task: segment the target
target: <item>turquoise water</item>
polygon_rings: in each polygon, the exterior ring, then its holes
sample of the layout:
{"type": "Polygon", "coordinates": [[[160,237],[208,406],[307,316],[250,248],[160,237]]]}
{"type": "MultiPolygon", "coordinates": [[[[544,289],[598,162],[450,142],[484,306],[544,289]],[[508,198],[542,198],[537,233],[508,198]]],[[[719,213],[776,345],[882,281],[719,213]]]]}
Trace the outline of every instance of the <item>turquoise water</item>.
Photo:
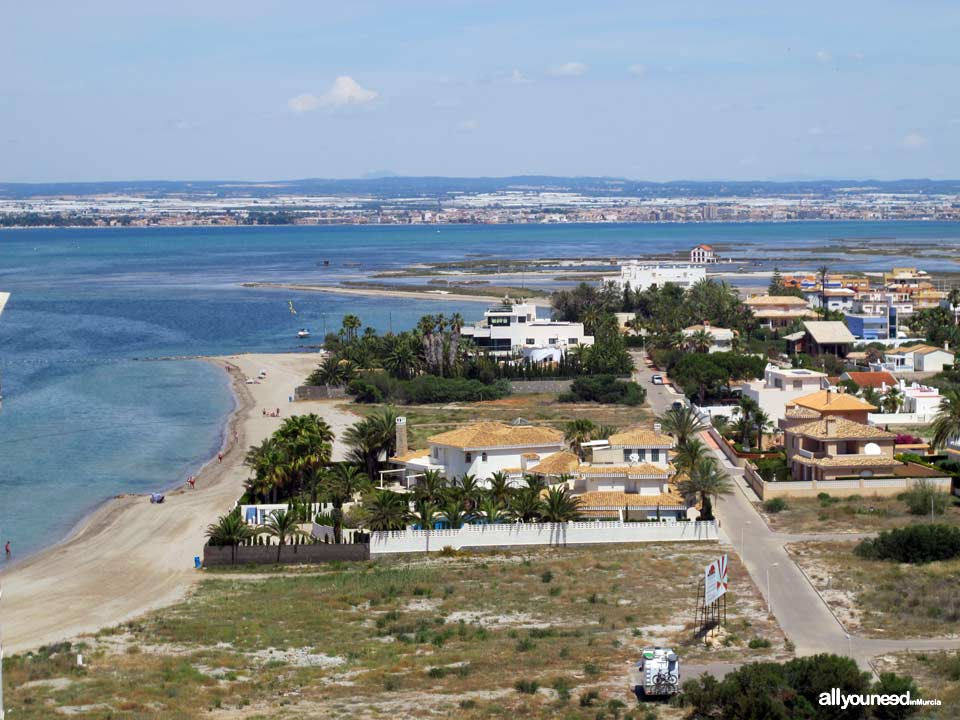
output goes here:
{"type": "MultiPolygon", "coordinates": [[[[344,313],[352,312],[380,331],[411,327],[424,312],[461,312],[469,320],[480,316],[482,304],[330,295],[239,287],[245,281],[336,281],[425,261],[457,260],[485,255],[507,258],[564,257],[617,257],[684,250],[703,241],[730,248],[729,254],[788,270],[790,251],[819,246],[841,237],[852,243],[878,242],[904,249],[901,256],[804,255],[803,267],[882,269],[893,264],[919,264],[910,248],[918,243],[957,246],[960,226],[941,223],[810,223],[745,225],[455,226],[370,227],[212,228],[0,231],[0,289],[14,293],[0,321],[0,364],[5,399],[0,414],[0,541],[10,540],[19,556],[59,540],[76,522],[105,499],[122,492],[144,492],[179,484],[217,451],[232,401],[226,378],[219,370],[199,361],[147,361],[143,358],[297,350],[296,329],[307,325],[318,339],[325,328],[335,329],[344,313]],[[290,316],[286,301],[293,300],[299,315],[290,316]]],[[[936,269],[960,269],[956,264],[938,259],[936,269]]]]}

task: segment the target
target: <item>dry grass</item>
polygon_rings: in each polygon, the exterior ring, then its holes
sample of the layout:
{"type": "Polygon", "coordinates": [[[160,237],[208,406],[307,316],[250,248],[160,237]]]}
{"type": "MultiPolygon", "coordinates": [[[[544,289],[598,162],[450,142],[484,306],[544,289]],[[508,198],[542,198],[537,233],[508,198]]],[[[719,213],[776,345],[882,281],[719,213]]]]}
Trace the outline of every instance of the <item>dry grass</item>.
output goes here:
{"type": "Polygon", "coordinates": [[[210,576],[188,601],[87,639],[85,669],[71,669],[74,649],[10,659],[6,666],[7,702],[17,719],[49,718],[58,707],[84,708],[84,718],[449,717],[593,718],[612,701],[620,717],[633,708],[634,717],[644,717],[626,687],[628,665],[646,644],[672,644],[687,662],[785,656],[782,634],[762,611],[762,602],[744,570],[731,558],[727,641],[709,649],[690,637],[697,575],[718,548],[699,545],[648,545],[630,547],[546,548],[531,552],[464,555],[371,562],[263,578],[244,570],[210,576]],[[600,693],[598,704],[581,709],[577,696],[594,689],[600,693]],[[750,650],[746,645],[754,636],[771,640],[773,648],[750,650]],[[530,695],[515,690],[518,681],[536,682],[540,689],[530,695]]]}
{"type": "MultiPolygon", "coordinates": [[[[517,418],[523,418],[535,424],[545,425],[561,429],[569,422],[576,419],[588,419],[597,424],[611,425],[621,429],[644,422],[652,422],[652,415],[649,408],[618,405],[604,405],[593,403],[559,403],[554,394],[532,394],[528,395],[512,395],[500,400],[446,405],[409,405],[398,408],[408,419],[411,447],[426,447],[426,437],[469,423],[485,421],[511,422],[517,418]]],[[[382,406],[349,404],[350,411],[362,414],[367,414],[382,406]]]]}
{"type": "Polygon", "coordinates": [[[930,652],[926,653],[901,653],[874,658],[874,666],[881,672],[892,672],[913,677],[921,690],[921,697],[928,699],[939,699],[943,705],[939,707],[932,707],[929,716],[944,720],[960,718],[960,652],[930,652]]]}
{"type": "Polygon", "coordinates": [[[868,636],[890,638],[939,637],[960,632],[960,560],[917,565],[910,565],[861,559],[852,553],[856,542],[805,542],[788,545],[789,551],[845,625],[868,636]]]}
{"type": "MultiPolygon", "coordinates": [[[[815,498],[787,499],[787,509],[778,513],[768,513],[763,511],[762,505],[757,507],[764,515],[771,528],[776,531],[788,533],[833,532],[849,532],[853,533],[874,532],[917,523],[929,522],[929,515],[913,515],[908,512],[906,505],[895,497],[854,496],[847,498],[831,498],[825,502],[815,498]]],[[[960,526],[960,502],[952,498],[944,515],[937,517],[937,521],[960,526]]]]}

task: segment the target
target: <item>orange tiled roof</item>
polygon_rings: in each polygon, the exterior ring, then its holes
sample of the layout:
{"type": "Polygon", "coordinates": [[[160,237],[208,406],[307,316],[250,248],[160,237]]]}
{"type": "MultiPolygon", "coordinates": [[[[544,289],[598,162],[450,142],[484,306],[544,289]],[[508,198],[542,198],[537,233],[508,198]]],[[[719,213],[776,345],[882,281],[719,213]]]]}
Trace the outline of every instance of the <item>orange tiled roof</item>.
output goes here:
{"type": "Polygon", "coordinates": [[[780,306],[792,306],[798,308],[806,308],[809,303],[803,298],[792,296],[780,296],[760,295],[745,299],[743,303],[751,307],[780,306]]]}
{"type": "Polygon", "coordinates": [[[533,467],[528,471],[535,474],[550,475],[554,475],[571,474],[575,472],[580,464],[579,458],[576,454],[569,451],[562,451],[550,455],[533,467]]]}
{"type": "Polygon", "coordinates": [[[880,467],[889,468],[902,464],[897,459],[880,455],[847,455],[829,456],[821,458],[806,458],[796,454],[791,460],[803,465],[823,467],[880,467]]]}
{"type": "Polygon", "coordinates": [[[848,393],[836,392],[826,389],[793,400],[792,404],[815,410],[819,412],[830,411],[865,411],[869,412],[876,411],[876,407],[857,397],[848,393]]]}
{"type": "Polygon", "coordinates": [[[817,439],[843,439],[848,438],[871,439],[893,439],[897,435],[883,430],[878,427],[856,422],[842,418],[823,418],[823,419],[799,425],[789,431],[793,433],[817,439]],[[828,431],[828,426],[832,426],[832,431],[828,431]]]}
{"type": "Polygon", "coordinates": [[[586,508],[591,507],[612,508],[635,507],[678,506],[686,506],[684,499],[672,486],[669,493],[652,494],[628,493],[616,491],[601,491],[587,492],[576,496],[580,501],[580,506],[586,508]]]}
{"type": "Polygon", "coordinates": [[[560,445],[564,444],[564,434],[557,429],[527,425],[509,425],[492,422],[482,422],[432,436],[427,440],[432,444],[450,446],[465,450],[470,450],[503,447],[503,448],[560,445]]]}
{"type": "Polygon", "coordinates": [[[416,459],[429,456],[430,451],[426,449],[422,449],[418,450],[411,450],[401,455],[393,456],[389,458],[389,462],[402,463],[416,459]]]}
{"type": "Polygon", "coordinates": [[[671,474],[670,469],[647,463],[640,463],[635,465],[621,464],[606,464],[582,465],[577,469],[581,475],[591,476],[632,477],[641,478],[645,477],[666,478],[671,474]]]}
{"type": "Polygon", "coordinates": [[[608,441],[611,447],[617,448],[628,447],[672,448],[674,444],[674,439],[668,435],[656,432],[652,429],[644,427],[633,427],[621,432],[615,433],[609,436],[608,441]]]}

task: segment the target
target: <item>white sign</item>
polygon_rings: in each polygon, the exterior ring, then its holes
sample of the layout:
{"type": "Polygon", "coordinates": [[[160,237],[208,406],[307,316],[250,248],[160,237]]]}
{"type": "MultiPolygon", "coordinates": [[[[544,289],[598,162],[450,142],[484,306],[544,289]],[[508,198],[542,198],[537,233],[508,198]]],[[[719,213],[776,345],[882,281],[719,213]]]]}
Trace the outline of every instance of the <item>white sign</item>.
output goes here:
{"type": "Polygon", "coordinates": [[[728,586],[728,576],[727,567],[728,559],[726,554],[716,560],[711,562],[705,569],[704,581],[705,583],[705,605],[709,605],[715,602],[726,593],[728,586]]]}

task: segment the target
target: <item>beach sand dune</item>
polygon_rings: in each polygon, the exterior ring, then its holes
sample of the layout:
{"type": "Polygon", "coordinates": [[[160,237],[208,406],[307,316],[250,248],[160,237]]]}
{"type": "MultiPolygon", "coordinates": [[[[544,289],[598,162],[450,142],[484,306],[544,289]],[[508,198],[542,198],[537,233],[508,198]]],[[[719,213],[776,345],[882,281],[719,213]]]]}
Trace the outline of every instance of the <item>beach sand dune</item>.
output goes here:
{"type": "MultiPolygon", "coordinates": [[[[193,557],[201,554],[206,526],[231,508],[239,496],[249,472],[241,463],[247,446],[263,441],[287,416],[314,412],[324,417],[339,437],[358,417],[337,408],[334,402],[288,403],[293,390],[318,363],[318,354],[249,355],[210,359],[231,374],[238,405],[226,434],[223,463],[214,458],[199,473],[195,491],[182,488],[168,492],[164,504],[151,505],[146,495],[128,495],[111,500],[85,520],[72,535],[63,542],[10,567],[2,574],[3,600],[0,610],[5,652],[19,652],[119,623],[181,599],[202,574],[193,568],[193,557]],[[267,373],[265,382],[249,385],[244,382],[263,370],[267,373]],[[281,409],[281,418],[263,417],[264,409],[281,409]]],[[[343,459],[346,450],[338,440],[334,448],[334,459],[343,459]]]]}

